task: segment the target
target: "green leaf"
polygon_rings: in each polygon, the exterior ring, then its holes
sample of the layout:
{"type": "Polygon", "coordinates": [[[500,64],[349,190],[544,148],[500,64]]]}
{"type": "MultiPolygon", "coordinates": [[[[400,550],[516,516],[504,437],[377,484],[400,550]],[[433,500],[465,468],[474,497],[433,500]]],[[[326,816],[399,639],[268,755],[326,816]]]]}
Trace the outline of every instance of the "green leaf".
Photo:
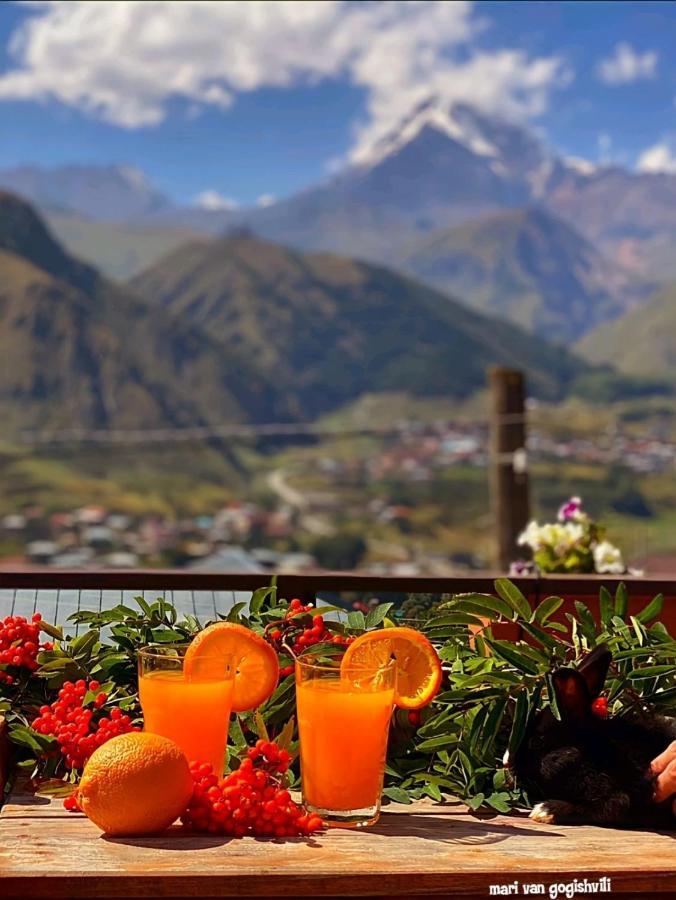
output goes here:
{"type": "Polygon", "coordinates": [[[507,697],[505,696],[496,701],[492,707],[482,730],[481,741],[481,748],[483,757],[488,758],[492,753],[495,740],[503,720],[504,713],[507,703],[507,697]]]}
{"type": "Polygon", "coordinates": [[[614,613],[614,607],[613,600],[609,591],[605,586],[601,586],[599,594],[599,600],[600,618],[603,626],[607,626],[610,622],[614,613]]]}
{"type": "Polygon", "coordinates": [[[509,802],[510,796],[506,793],[494,793],[486,798],[485,802],[498,812],[507,813],[511,812],[511,806],[509,802]]]}
{"type": "Polygon", "coordinates": [[[352,611],[348,613],[347,620],[348,626],[353,629],[365,630],[366,622],[363,612],[356,610],[358,611],[352,611]]]}
{"type": "Polygon", "coordinates": [[[575,605],[579,626],[583,634],[591,645],[594,645],[596,641],[596,624],[593,615],[587,606],[580,601],[576,600],[575,605]]]}
{"type": "Polygon", "coordinates": [[[628,673],[627,677],[632,681],[646,679],[674,673],[674,665],[656,665],[654,666],[649,666],[636,669],[628,673]]]}
{"type": "Polygon", "coordinates": [[[485,623],[482,620],[471,614],[462,612],[451,612],[429,620],[425,625],[426,629],[431,629],[441,627],[447,625],[460,625],[464,626],[471,625],[482,627],[485,623]]]}
{"type": "Polygon", "coordinates": [[[555,596],[549,596],[542,601],[537,607],[534,612],[531,621],[543,625],[550,616],[554,613],[562,606],[564,602],[563,598],[555,596]]]}
{"type": "Polygon", "coordinates": [[[19,725],[11,728],[9,732],[9,737],[12,743],[25,746],[34,751],[41,752],[57,742],[54,737],[42,735],[25,725],[19,725]]]}
{"type": "Polygon", "coordinates": [[[545,647],[555,653],[560,650],[562,644],[545,632],[543,629],[532,623],[521,622],[521,626],[523,630],[545,647]]]}
{"type": "Polygon", "coordinates": [[[166,628],[158,628],[151,631],[153,643],[184,643],[184,636],[180,633],[172,629],[166,628]]]}
{"type": "Polygon", "coordinates": [[[499,597],[495,597],[489,594],[476,593],[456,594],[448,606],[450,610],[462,610],[474,613],[492,619],[497,615],[509,619],[513,619],[513,609],[509,604],[499,597]]]}
{"type": "Polygon", "coordinates": [[[430,798],[436,802],[441,802],[443,797],[439,788],[436,784],[430,782],[426,784],[423,793],[430,797],[430,798]]]}
{"type": "Polygon", "coordinates": [[[261,609],[268,598],[276,594],[276,585],[268,585],[270,586],[260,588],[253,592],[249,605],[250,613],[255,616],[259,614],[261,609]]]}
{"type": "Polygon", "coordinates": [[[464,798],[463,802],[471,809],[474,811],[478,810],[485,802],[485,796],[483,793],[479,793],[474,796],[468,798],[464,798]]]}
{"type": "Polygon", "coordinates": [[[623,639],[629,643],[631,643],[631,634],[628,627],[623,619],[618,616],[612,616],[611,622],[620,633],[623,639]]]}
{"type": "Polygon", "coordinates": [[[295,717],[292,716],[287,722],[282,730],[276,739],[277,746],[281,749],[288,749],[293,739],[295,727],[295,717]]]}
{"type": "Polygon", "coordinates": [[[425,740],[417,745],[417,749],[424,752],[431,750],[434,750],[457,743],[457,734],[446,734],[425,740]]]}
{"type": "Polygon", "coordinates": [[[614,611],[616,616],[624,619],[626,616],[628,608],[628,594],[626,586],[624,582],[621,582],[617,587],[615,595],[615,604],[614,611]]]}
{"type": "Polygon", "coordinates": [[[247,747],[247,741],[242,728],[240,718],[236,713],[229,727],[229,739],[238,753],[247,747]]]}
{"type": "Polygon", "coordinates": [[[40,623],[40,630],[50,636],[58,640],[63,641],[64,639],[62,629],[56,626],[46,622],[42,621],[40,623]]]}
{"type": "Polygon", "coordinates": [[[671,701],[676,695],[676,687],[658,689],[651,693],[643,696],[643,700],[655,703],[656,704],[660,704],[667,701],[671,701]]]}
{"type": "Polygon", "coordinates": [[[412,801],[408,794],[401,788],[393,786],[390,786],[383,789],[382,794],[393,802],[409,805],[412,801]]]}
{"type": "Polygon", "coordinates": [[[151,617],[152,613],[151,609],[149,605],[142,596],[137,596],[133,599],[138,605],[146,616],[149,618],[151,617]]]}
{"type": "Polygon", "coordinates": [[[114,667],[122,663],[130,663],[131,661],[126,653],[112,653],[100,658],[99,665],[104,672],[107,672],[114,667]]]}
{"type": "Polygon", "coordinates": [[[266,741],[270,740],[265,721],[260,711],[256,710],[254,714],[254,728],[259,739],[266,741]]]}
{"type": "Polygon", "coordinates": [[[483,727],[489,711],[487,706],[480,706],[477,711],[473,719],[470,730],[469,739],[469,747],[473,755],[478,756],[477,747],[482,733],[483,727]]]}
{"type": "Polygon", "coordinates": [[[239,602],[234,604],[232,608],[230,609],[226,618],[226,621],[231,622],[239,622],[240,618],[240,614],[242,610],[246,607],[246,602],[239,602]]]}
{"type": "Polygon", "coordinates": [[[381,604],[370,610],[366,617],[365,624],[366,629],[370,629],[374,628],[384,620],[394,604],[390,602],[381,604]]]}
{"type": "Polygon", "coordinates": [[[636,635],[637,641],[642,647],[645,643],[647,636],[647,632],[644,626],[640,623],[636,617],[630,615],[630,621],[636,635]]]}
{"type": "Polygon", "coordinates": [[[98,640],[99,636],[98,630],[92,629],[79,636],[71,644],[71,651],[75,657],[81,658],[85,658],[89,656],[91,650],[98,640]]]}
{"type": "Polygon", "coordinates": [[[532,613],[530,605],[525,597],[518,587],[507,578],[499,578],[494,582],[496,591],[503,600],[505,600],[518,616],[526,621],[529,621],[532,613]]]}
{"type": "Polygon", "coordinates": [[[516,649],[515,645],[499,640],[487,640],[488,644],[496,655],[508,662],[520,671],[529,674],[537,674],[539,670],[538,665],[521,651],[516,649]]]}
{"type": "Polygon", "coordinates": [[[39,674],[54,672],[63,669],[72,662],[69,657],[63,656],[56,659],[52,659],[40,666],[39,674]]]}
{"type": "Polygon", "coordinates": [[[653,598],[636,616],[637,620],[642,623],[645,624],[660,615],[664,602],[664,596],[660,593],[653,598]]]}
{"type": "Polygon", "coordinates": [[[529,714],[530,706],[528,692],[524,689],[517,694],[513,721],[508,743],[508,750],[510,757],[514,754],[520,745],[524,736],[529,714]]]}

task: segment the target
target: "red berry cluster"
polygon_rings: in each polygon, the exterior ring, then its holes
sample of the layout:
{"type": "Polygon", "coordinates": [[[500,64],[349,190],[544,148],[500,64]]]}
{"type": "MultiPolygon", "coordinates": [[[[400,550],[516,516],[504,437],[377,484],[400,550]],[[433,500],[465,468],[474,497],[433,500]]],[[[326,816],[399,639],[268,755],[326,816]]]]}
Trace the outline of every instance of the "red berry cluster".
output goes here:
{"type": "Polygon", "coordinates": [[[81,810],[77,797],[77,791],[75,791],[63,800],[63,805],[65,809],[69,812],[80,812],[81,810]]]}
{"type": "MultiPolygon", "coordinates": [[[[52,649],[52,643],[40,644],[39,638],[41,617],[40,613],[35,613],[30,623],[23,616],[8,616],[0,621],[0,666],[10,666],[27,669],[31,672],[38,668],[37,655],[40,649],[52,649]]],[[[0,667],[0,683],[12,684],[16,677],[0,667]]]]}
{"type": "Polygon", "coordinates": [[[100,683],[92,679],[88,684],[82,679],[75,683],[65,682],[53,704],[40,707],[40,715],[32,723],[32,728],[40,734],[55,736],[61,752],[69,769],[81,769],[94,751],[112,737],[140,729],[131,725],[130,717],[116,707],[111,709],[108,716],[98,713],[108,700],[108,693],[100,691],[100,683]],[[88,691],[95,694],[95,699],[86,706],[82,703],[88,691]]]}
{"type": "Polygon", "coordinates": [[[302,807],[295,803],[283,785],[281,778],[289,767],[290,754],[271,742],[259,740],[254,747],[249,749],[239,768],[222,779],[217,778],[209,764],[191,763],[191,772],[195,783],[193,796],[188,808],[182,817],[183,824],[195,830],[240,837],[246,835],[274,837],[308,836],[322,828],[323,824],[319,816],[305,812],[302,807]]]}
{"type": "Polygon", "coordinates": [[[592,701],[592,710],[593,714],[601,718],[608,718],[608,701],[607,697],[601,696],[592,701]]]}
{"type": "Polygon", "coordinates": [[[422,716],[420,710],[414,709],[416,710],[409,710],[407,715],[408,721],[411,726],[416,729],[420,727],[422,720],[422,716]]]}
{"type": "MultiPolygon", "coordinates": [[[[312,615],[309,625],[294,621],[302,615],[306,616],[314,612],[314,608],[311,604],[305,605],[298,599],[293,599],[290,603],[283,622],[268,632],[268,636],[279,651],[283,645],[287,645],[296,656],[311,646],[321,643],[331,643],[335,645],[347,645],[355,639],[339,634],[333,634],[326,628],[323,618],[320,614],[312,615]]],[[[280,668],[280,677],[285,677],[293,673],[295,667],[291,664],[280,668]]]]}

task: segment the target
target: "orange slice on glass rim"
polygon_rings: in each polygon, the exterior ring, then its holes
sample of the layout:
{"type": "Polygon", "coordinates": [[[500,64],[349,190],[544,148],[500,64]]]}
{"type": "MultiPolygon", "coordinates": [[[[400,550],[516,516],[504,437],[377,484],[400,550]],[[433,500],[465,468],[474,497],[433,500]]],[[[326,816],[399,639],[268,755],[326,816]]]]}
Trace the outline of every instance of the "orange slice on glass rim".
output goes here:
{"type": "Polygon", "coordinates": [[[429,704],[439,690],[442,677],[441,663],[435,649],[423,634],[410,627],[392,627],[361,634],[348,648],[341,662],[341,672],[351,667],[370,667],[386,665],[391,658],[395,657],[397,674],[394,703],[399,707],[406,709],[417,709],[429,704]]]}
{"type": "Polygon", "coordinates": [[[267,700],[275,690],[279,679],[279,665],[277,653],[263,637],[240,624],[228,622],[220,622],[208,626],[193,639],[186,652],[184,660],[184,673],[189,676],[199,663],[209,657],[226,659],[232,656],[235,673],[232,706],[232,711],[241,712],[255,708],[267,700]]]}

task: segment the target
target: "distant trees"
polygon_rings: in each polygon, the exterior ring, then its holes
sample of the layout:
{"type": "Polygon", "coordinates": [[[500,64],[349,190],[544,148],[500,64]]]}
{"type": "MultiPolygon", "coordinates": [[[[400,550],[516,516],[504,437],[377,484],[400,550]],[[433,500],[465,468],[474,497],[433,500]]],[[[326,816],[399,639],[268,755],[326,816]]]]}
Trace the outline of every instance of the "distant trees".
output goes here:
{"type": "Polygon", "coordinates": [[[329,537],[319,537],[311,546],[311,553],[321,567],[333,570],[351,570],[358,567],[366,552],[367,548],[366,542],[361,536],[344,533],[329,537]]]}

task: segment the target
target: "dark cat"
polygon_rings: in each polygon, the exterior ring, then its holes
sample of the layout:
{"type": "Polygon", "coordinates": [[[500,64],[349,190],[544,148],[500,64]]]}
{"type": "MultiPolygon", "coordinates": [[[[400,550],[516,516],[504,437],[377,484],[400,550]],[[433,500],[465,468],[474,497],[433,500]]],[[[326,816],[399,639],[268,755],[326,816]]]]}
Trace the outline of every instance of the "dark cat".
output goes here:
{"type": "Polygon", "coordinates": [[[532,800],[540,800],[530,814],[535,821],[546,823],[615,825],[676,828],[671,800],[658,805],[652,800],[655,778],[650,771],[650,762],[676,740],[676,722],[646,709],[632,714],[603,718],[593,712],[592,705],[601,692],[612,657],[606,645],[600,645],[587,655],[578,669],[560,667],[552,676],[561,721],[547,708],[533,717],[520,747],[508,765],[532,800]]]}

